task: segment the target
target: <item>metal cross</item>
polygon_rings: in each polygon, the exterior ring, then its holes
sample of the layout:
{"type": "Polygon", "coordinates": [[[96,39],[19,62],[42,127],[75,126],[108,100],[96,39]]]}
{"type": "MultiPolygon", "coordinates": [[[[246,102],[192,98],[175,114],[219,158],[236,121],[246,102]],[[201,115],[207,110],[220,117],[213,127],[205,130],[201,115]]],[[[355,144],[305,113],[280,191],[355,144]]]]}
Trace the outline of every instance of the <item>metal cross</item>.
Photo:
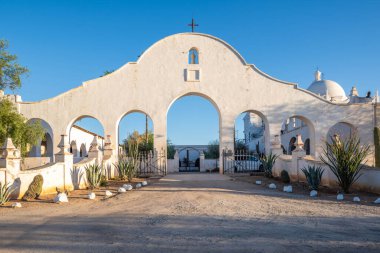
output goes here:
{"type": "Polygon", "coordinates": [[[192,18],[192,23],[187,25],[192,27],[192,32],[194,32],[194,28],[195,26],[199,26],[199,25],[195,23],[194,18],[192,18]]]}

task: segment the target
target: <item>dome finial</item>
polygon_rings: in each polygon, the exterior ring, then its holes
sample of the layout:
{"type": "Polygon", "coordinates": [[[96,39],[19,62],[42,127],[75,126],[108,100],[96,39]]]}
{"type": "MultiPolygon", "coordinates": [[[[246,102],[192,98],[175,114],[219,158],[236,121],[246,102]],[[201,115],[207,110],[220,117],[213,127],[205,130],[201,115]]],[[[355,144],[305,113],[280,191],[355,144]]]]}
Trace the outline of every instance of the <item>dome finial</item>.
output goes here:
{"type": "Polygon", "coordinates": [[[321,81],[322,80],[321,76],[322,78],[322,72],[319,71],[319,69],[318,67],[315,73],[315,81],[321,81]]]}

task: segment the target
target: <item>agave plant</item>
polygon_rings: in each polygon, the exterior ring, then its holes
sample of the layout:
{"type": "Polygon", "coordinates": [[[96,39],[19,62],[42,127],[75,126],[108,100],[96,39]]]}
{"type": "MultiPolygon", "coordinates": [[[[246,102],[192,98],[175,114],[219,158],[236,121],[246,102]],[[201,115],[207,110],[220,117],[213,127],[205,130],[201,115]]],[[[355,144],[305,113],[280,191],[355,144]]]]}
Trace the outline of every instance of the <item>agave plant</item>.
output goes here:
{"type": "Polygon", "coordinates": [[[12,193],[14,189],[12,189],[10,185],[5,184],[3,185],[0,181],[0,205],[4,205],[5,204],[9,201],[11,193],[12,193]]]}
{"type": "Polygon", "coordinates": [[[279,157],[276,155],[271,153],[268,155],[263,155],[260,159],[261,163],[262,163],[264,171],[264,175],[269,178],[273,177],[273,175],[272,170],[276,160],[279,157]]]}
{"type": "Polygon", "coordinates": [[[324,171],[320,166],[314,166],[316,165],[310,166],[310,164],[307,168],[303,168],[301,169],[303,173],[304,173],[308,183],[310,190],[314,190],[318,191],[321,181],[324,171]]]}
{"type": "Polygon", "coordinates": [[[365,163],[365,159],[369,152],[369,145],[360,145],[360,139],[355,135],[349,137],[341,140],[337,135],[333,137],[331,135],[331,142],[325,142],[326,146],[323,150],[322,156],[320,157],[323,162],[328,166],[338,179],[338,183],[344,193],[349,193],[350,187],[358,180],[361,175],[360,172],[363,168],[362,164],[365,163]]]}
{"type": "Polygon", "coordinates": [[[119,179],[124,180],[127,178],[129,182],[133,179],[133,177],[135,174],[135,168],[133,160],[133,158],[125,158],[119,157],[119,159],[117,163],[115,164],[114,165],[118,171],[119,179]]]}
{"type": "Polygon", "coordinates": [[[87,181],[89,185],[89,188],[92,190],[99,187],[101,181],[102,173],[102,167],[99,165],[91,164],[93,165],[86,165],[85,168],[87,181]]]}

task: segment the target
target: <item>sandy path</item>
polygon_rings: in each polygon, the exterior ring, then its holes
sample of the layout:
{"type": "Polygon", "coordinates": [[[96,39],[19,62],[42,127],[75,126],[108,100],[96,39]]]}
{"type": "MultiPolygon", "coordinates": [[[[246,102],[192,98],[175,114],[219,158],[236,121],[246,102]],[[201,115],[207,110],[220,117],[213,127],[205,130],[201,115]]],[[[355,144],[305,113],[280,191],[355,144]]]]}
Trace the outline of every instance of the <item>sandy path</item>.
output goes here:
{"type": "Polygon", "coordinates": [[[105,201],[73,200],[65,205],[43,203],[36,206],[14,210],[6,208],[0,208],[0,252],[185,252],[380,252],[380,206],[354,204],[350,202],[339,202],[327,200],[313,199],[303,195],[289,194],[242,182],[231,181],[226,176],[193,175],[173,175],[145,188],[114,197],[105,201]]]}

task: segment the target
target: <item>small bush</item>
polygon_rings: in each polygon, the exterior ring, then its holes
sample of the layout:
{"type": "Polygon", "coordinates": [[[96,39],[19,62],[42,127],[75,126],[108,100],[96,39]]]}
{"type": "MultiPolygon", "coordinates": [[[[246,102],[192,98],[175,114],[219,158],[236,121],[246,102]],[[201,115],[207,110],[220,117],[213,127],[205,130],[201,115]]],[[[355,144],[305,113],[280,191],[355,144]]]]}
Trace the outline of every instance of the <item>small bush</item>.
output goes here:
{"type": "Polygon", "coordinates": [[[269,178],[272,178],[273,176],[272,170],[276,160],[278,157],[277,155],[270,153],[268,156],[264,155],[260,158],[260,160],[263,166],[264,171],[264,175],[269,178]]]}
{"type": "Polygon", "coordinates": [[[36,175],[22,198],[22,200],[27,201],[31,200],[32,199],[37,199],[40,195],[42,191],[43,182],[43,178],[42,175],[36,175]]]}
{"type": "Polygon", "coordinates": [[[108,181],[104,175],[102,176],[101,177],[100,186],[103,187],[109,186],[108,185],[108,181]]]}
{"type": "Polygon", "coordinates": [[[287,183],[291,182],[290,181],[290,178],[288,172],[286,170],[282,170],[281,173],[281,178],[282,182],[287,183]]]}
{"type": "Polygon", "coordinates": [[[102,168],[100,165],[96,165],[94,164],[92,165],[86,165],[85,167],[87,182],[89,184],[89,188],[92,190],[99,187],[101,180],[102,174],[101,176],[102,168]]]}
{"type": "Polygon", "coordinates": [[[314,190],[318,191],[321,181],[324,171],[325,170],[320,167],[312,166],[308,166],[307,168],[303,168],[301,169],[305,175],[306,178],[308,183],[309,187],[310,190],[314,190]]]}
{"type": "Polygon", "coordinates": [[[7,186],[6,184],[2,185],[1,181],[0,183],[0,205],[4,205],[5,204],[9,201],[11,193],[13,192],[13,189],[11,189],[11,186],[7,186]]]}

